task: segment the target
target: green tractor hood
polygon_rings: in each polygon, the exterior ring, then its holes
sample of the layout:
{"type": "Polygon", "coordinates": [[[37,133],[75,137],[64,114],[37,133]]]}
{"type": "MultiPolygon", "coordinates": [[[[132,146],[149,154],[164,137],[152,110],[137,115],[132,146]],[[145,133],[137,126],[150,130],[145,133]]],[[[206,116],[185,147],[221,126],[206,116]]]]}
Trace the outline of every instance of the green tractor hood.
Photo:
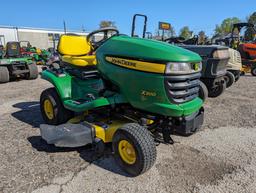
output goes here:
{"type": "Polygon", "coordinates": [[[179,47],[158,41],[130,37],[121,35],[123,36],[115,36],[106,41],[103,45],[98,48],[96,52],[97,64],[98,69],[104,79],[108,80],[118,88],[120,93],[133,107],[154,113],[161,114],[167,116],[179,116],[188,115],[199,110],[202,105],[202,100],[198,98],[200,71],[190,74],[166,74],[166,67],[168,62],[178,62],[197,63],[202,61],[201,57],[197,54],[179,47]]]}
{"type": "Polygon", "coordinates": [[[115,36],[110,39],[103,44],[105,45],[101,47],[96,51],[104,54],[105,55],[112,55],[125,57],[130,58],[140,59],[148,61],[175,62],[196,62],[201,61],[201,57],[197,54],[188,50],[166,43],[158,41],[139,38],[132,38],[128,36],[115,36]],[[120,47],[120,44],[125,46],[125,48],[120,47]]]}

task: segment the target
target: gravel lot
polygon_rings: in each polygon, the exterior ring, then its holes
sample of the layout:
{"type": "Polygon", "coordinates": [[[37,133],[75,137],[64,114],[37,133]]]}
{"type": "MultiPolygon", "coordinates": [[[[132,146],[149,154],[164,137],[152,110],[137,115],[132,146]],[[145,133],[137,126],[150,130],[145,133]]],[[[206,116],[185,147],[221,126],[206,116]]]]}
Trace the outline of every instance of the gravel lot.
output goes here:
{"type": "Polygon", "coordinates": [[[0,85],[0,188],[0,193],[25,192],[43,193],[94,192],[155,192],[159,193],[166,192],[181,193],[188,192],[216,193],[225,192],[242,192],[247,193],[256,192],[256,96],[256,78],[248,75],[243,77],[220,97],[215,99],[208,99],[205,105],[205,122],[201,131],[190,137],[174,136],[175,144],[171,145],[160,144],[157,148],[158,152],[157,162],[150,171],[136,178],[127,177],[116,165],[111,155],[107,154],[103,157],[95,158],[89,148],[63,149],[48,145],[40,138],[39,125],[42,121],[38,104],[41,91],[50,86],[46,81],[39,79],[31,81],[23,80],[0,85]]]}

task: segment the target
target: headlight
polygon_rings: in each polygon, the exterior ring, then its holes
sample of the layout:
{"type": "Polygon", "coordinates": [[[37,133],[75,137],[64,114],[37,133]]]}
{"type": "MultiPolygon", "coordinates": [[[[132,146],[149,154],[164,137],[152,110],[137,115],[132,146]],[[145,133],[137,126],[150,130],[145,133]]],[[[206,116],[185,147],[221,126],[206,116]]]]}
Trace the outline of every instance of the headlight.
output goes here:
{"type": "Polygon", "coordinates": [[[166,69],[166,73],[169,74],[188,74],[198,72],[202,70],[202,64],[201,62],[193,63],[184,63],[186,62],[182,63],[171,62],[167,63],[166,69]]]}
{"type": "Polygon", "coordinates": [[[214,51],[213,56],[213,58],[218,59],[225,59],[230,57],[228,49],[226,50],[218,50],[214,51]]]}

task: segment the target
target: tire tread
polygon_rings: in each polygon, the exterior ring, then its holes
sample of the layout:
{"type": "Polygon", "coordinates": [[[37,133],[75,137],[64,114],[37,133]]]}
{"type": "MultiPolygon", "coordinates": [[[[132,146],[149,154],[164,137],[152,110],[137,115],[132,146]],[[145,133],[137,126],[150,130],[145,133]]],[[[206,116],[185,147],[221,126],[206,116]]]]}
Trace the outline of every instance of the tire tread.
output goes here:
{"type": "Polygon", "coordinates": [[[124,125],[119,129],[119,132],[126,132],[130,134],[135,140],[132,142],[134,142],[136,147],[140,146],[142,152],[143,156],[142,155],[143,160],[141,160],[143,164],[143,166],[139,174],[143,174],[144,173],[151,168],[154,164],[155,163],[157,154],[156,149],[155,143],[153,137],[151,136],[149,131],[145,128],[136,123],[129,123],[124,125]]]}
{"type": "Polygon", "coordinates": [[[10,78],[8,68],[5,66],[0,66],[0,83],[4,83],[9,82],[10,78]]]}

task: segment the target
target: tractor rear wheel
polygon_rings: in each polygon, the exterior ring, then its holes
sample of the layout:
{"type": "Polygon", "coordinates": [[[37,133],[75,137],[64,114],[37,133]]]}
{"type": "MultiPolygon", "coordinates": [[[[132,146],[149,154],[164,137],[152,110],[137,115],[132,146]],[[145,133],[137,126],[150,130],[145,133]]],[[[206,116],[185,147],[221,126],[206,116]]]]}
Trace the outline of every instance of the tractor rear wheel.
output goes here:
{"type": "Polygon", "coordinates": [[[49,88],[45,90],[44,90],[41,95],[40,98],[40,107],[42,116],[44,120],[47,124],[53,125],[57,125],[62,124],[66,122],[74,116],[74,112],[71,111],[65,108],[64,107],[55,88],[49,88]]]}
{"type": "Polygon", "coordinates": [[[224,82],[224,83],[217,86],[209,90],[209,95],[207,96],[214,98],[218,97],[219,96],[225,91],[226,87],[226,82],[224,82]]]}
{"type": "Polygon", "coordinates": [[[224,77],[224,78],[226,82],[226,88],[228,88],[233,85],[233,84],[235,81],[235,77],[233,73],[229,71],[227,71],[225,76],[224,77]]]}
{"type": "Polygon", "coordinates": [[[29,72],[26,76],[26,78],[31,80],[32,79],[36,79],[38,76],[38,69],[36,64],[34,63],[30,64],[27,65],[27,66],[29,70],[29,72]]]}
{"type": "Polygon", "coordinates": [[[135,123],[130,123],[124,125],[115,132],[112,142],[115,160],[122,169],[132,176],[137,176],[145,172],[151,168],[154,164],[156,160],[156,146],[152,137],[147,129],[135,123]]]}
{"type": "Polygon", "coordinates": [[[0,83],[4,83],[9,82],[10,79],[9,74],[8,68],[4,66],[0,66],[0,83]]]}
{"type": "Polygon", "coordinates": [[[208,90],[205,84],[201,81],[199,83],[199,96],[204,102],[208,97],[208,90]]]}
{"type": "Polygon", "coordinates": [[[256,66],[251,69],[251,74],[254,76],[256,76],[256,66]]]}

